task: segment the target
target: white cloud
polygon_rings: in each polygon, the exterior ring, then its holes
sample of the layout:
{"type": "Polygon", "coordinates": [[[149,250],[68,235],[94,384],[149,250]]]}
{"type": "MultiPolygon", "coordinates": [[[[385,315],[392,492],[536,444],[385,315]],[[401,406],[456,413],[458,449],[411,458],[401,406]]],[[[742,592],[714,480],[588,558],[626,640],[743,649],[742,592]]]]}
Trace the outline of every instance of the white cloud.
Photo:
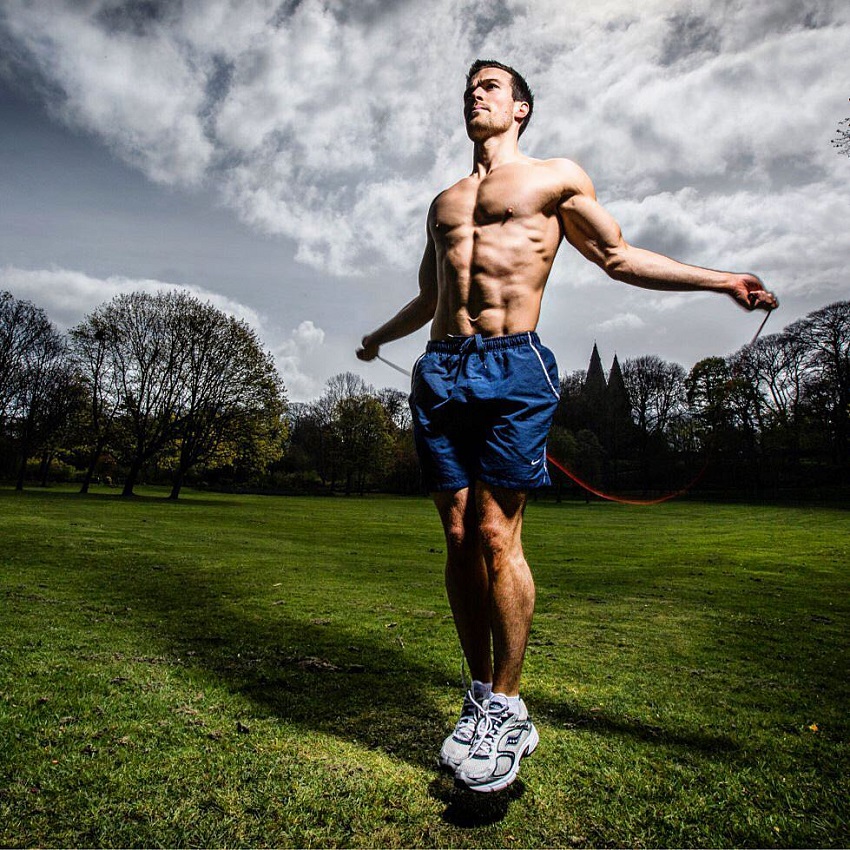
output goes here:
{"type": "MultiPolygon", "coordinates": [[[[288,397],[293,400],[307,400],[318,395],[328,373],[328,362],[322,351],[326,332],[309,320],[304,320],[280,342],[278,330],[253,309],[224,295],[195,286],[187,286],[159,280],[126,278],[122,276],[96,278],[79,271],[58,268],[44,269],[25,269],[8,266],[0,269],[0,290],[8,290],[17,298],[31,301],[46,312],[51,321],[64,331],[76,325],[98,306],[121,294],[182,290],[249,324],[257,331],[262,344],[271,351],[287,389],[288,397]]],[[[330,372],[334,371],[333,358],[340,356],[336,352],[331,355],[330,372]]]]}
{"type": "Polygon", "coordinates": [[[605,332],[626,329],[634,330],[644,328],[646,323],[637,314],[630,313],[621,313],[610,318],[596,325],[598,329],[605,332]]]}
{"type": "MultiPolygon", "coordinates": [[[[95,134],[152,180],[181,187],[207,182],[242,220],[259,230],[295,240],[299,261],[336,276],[372,272],[379,287],[400,268],[398,291],[387,293],[387,312],[402,302],[422,251],[425,212],[434,193],[468,169],[470,149],[459,118],[463,73],[474,56],[495,56],[522,69],[537,93],[536,111],[523,145],[535,157],[568,156],[586,167],[629,240],[697,264],[755,270],[780,294],[809,309],[841,294],[850,239],[846,160],[829,143],[847,110],[847,93],[840,74],[850,48],[850,8],[836,0],[720,0],[581,1],[575,0],[424,0],[418,3],[250,0],[185,0],[180,4],[135,4],[118,0],[5,0],[2,25],[49,85],[64,93],[54,106],[66,122],[95,134]]],[[[572,259],[559,259],[543,319],[556,325],[581,314],[588,327],[600,327],[619,314],[644,317],[680,311],[680,298],[599,288],[599,271],[572,259]],[[564,268],[573,285],[559,287],[564,268]]],[[[293,332],[277,345],[294,382],[315,383],[303,340],[293,332]]],[[[310,357],[343,357],[342,334],[321,319],[328,335],[310,357]]],[[[642,343],[638,326],[617,328],[642,343]]]]}
{"type": "Polygon", "coordinates": [[[8,266],[0,269],[0,289],[9,290],[16,298],[28,300],[44,309],[50,319],[65,330],[77,324],[95,308],[118,295],[136,292],[157,292],[177,289],[187,291],[198,298],[262,331],[263,321],[259,314],[251,308],[219,293],[212,292],[196,286],[187,286],[153,279],[132,279],[121,276],[112,276],[102,279],[93,277],[79,271],[58,268],[44,269],[24,269],[8,266]]]}
{"type": "Polygon", "coordinates": [[[414,238],[431,195],[464,168],[459,94],[465,65],[474,54],[494,54],[516,63],[535,84],[539,111],[526,140],[534,154],[577,156],[593,170],[603,194],[654,195],[672,172],[681,185],[695,179],[737,183],[768,194],[779,170],[816,166],[836,177],[840,164],[824,138],[835,126],[823,118],[845,93],[833,68],[842,66],[848,47],[847,13],[831,2],[738,4],[660,0],[637,7],[621,0],[589,6],[553,0],[492,5],[474,0],[436,0],[413,4],[372,4],[360,13],[349,4],[303,0],[287,15],[274,2],[210,0],[152,7],[158,15],[110,0],[89,2],[8,0],[7,28],[29,51],[38,70],[66,93],[60,109],[66,120],[101,135],[122,157],[159,182],[179,184],[213,181],[242,219],[266,231],[296,239],[301,260],[343,275],[392,264],[408,268],[415,264],[414,238]]]}
{"type": "Polygon", "coordinates": [[[316,362],[318,351],[324,342],[325,332],[310,320],[304,320],[290,333],[289,337],[273,350],[275,359],[291,399],[297,401],[318,397],[323,382],[317,377],[316,362]]]}

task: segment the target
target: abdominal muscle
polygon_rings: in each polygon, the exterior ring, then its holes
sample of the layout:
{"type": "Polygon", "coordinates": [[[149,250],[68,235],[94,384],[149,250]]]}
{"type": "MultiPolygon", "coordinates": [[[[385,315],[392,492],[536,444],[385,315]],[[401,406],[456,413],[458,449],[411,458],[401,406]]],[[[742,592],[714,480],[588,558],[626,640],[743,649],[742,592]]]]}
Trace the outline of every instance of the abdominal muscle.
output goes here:
{"type": "MultiPolygon", "coordinates": [[[[486,337],[533,331],[538,323],[543,292],[555,251],[542,251],[528,239],[517,238],[521,233],[507,234],[503,229],[498,245],[483,238],[470,239],[468,244],[455,244],[450,251],[438,251],[438,302],[431,330],[431,339],[439,339],[454,335],[468,336],[480,333],[486,337]]],[[[488,228],[474,228],[481,237],[488,228]]]]}
{"type": "Polygon", "coordinates": [[[471,281],[468,289],[470,300],[476,306],[472,310],[470,303],[460,302],[453,298],[440,298],[431,330],[431,339],[439,339],[455,335],[468,336],[480,333],[486,337],[510,334],[534,330],[539,318],[541,298],[529,293],[527,286],[517,290],[508,283],[471,281]]]}

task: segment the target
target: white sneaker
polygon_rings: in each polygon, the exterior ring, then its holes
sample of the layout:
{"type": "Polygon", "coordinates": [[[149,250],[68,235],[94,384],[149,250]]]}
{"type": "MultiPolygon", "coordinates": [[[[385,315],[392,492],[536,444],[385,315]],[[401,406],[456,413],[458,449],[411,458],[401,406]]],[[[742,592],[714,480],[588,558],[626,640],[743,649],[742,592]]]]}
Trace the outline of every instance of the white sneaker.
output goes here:
{"type": "Polygon", "coordinates": [[[474,699],[473,690],[469,690],[465,696],[460,717],[452,733],[444,740],[439,757],[439,764],[454,773],[463,760],[467,758],[476,730],[479,721],[483,713],[483,705],[474,699]]]}
{"type": "Polygon", "coordinates": [[[525,704],[520,700],[518,713],[512,713],[504,697],[496,696],[485,702],[483,706],[484,711],[476,727],[476,732],[467,756],[459,765],[455,774],[456,780],[470,790],[485,792],[500,791],[512,783],[518,774],[521,760],[532,754],[539,742],[538,732],[530,720],[525,704]]]}

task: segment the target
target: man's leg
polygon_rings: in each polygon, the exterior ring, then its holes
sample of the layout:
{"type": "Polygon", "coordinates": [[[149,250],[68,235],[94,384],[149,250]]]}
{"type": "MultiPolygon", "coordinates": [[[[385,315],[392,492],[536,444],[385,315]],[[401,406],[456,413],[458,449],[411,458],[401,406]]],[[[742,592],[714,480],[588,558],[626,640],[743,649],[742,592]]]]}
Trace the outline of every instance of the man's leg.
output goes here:
{"type": "Polygon", "coordinates": [[[469,487],[455,492],[434,493],[433,497],[443,524],[447,549],[445,580],[448,597],[459,639],[473,680],[490,683],[493,679],[490,632],[490,599],[488,573],[482,556],[478,530],[478,515],[474,497],[469,487]]]}
{"type": "Polygon", "coordinates": [[[484,792],[500,791],[515,781],[522,759],[534,752],[540,737],[519,694],[519,683],[532,620],[535,597],[534,583],[523,553],[521,541],[522,520],[526,499],[526,494],[477,482],[476,487],[476,509],[481,550],[489,578],[490,618],[494,655],[494,677],[492,695],[485,705],[467,756],[455,769],[456,781],[472,790],[484,792]]]}
{"type": "Polygon", "coordinates": [[[493,644],[494,665],[493,692],[512,696],[518,696],[522,668],[529,637],[535,602],[535,588],[531,572],[525,559],[521,540],[522,522],[526,501],[526,493],[478,482],[475,489],[476,507],[481,549],[489,580],[490,602],[489,618],[493,644]]]}
{"type": "Polygon", "coordinates": [[[455,492],[434,494],[434,499],[443,523],[447,548],[445,579],[448,596],[460,642],[473,680],[469,693],[465,696],[459,719],[453,731],[443,742],[439,757],[440,764],[454,773],[467,756],[482,715],[481,707],[490,694],[492,675],[489,586],[487,569],[484,564],[479,543],[477,509],[469,487],[455,492]]]}

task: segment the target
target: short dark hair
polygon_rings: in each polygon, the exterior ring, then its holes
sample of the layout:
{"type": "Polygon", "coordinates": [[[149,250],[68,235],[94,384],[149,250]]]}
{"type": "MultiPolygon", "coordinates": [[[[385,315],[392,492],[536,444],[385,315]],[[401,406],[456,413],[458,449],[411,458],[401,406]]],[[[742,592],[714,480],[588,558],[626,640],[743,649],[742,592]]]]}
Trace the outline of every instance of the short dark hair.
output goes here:
{"type": "Polygon", "coordinates": [[[512,78],[512,96],[514,101],[528,102],[529,107],[528,113],[520,124],[519,135],[523,133],[532,115],[534,103],[534,96],[526,80],[512,67],[494,60],[484,60],[478,59],[473,62],[467,73],[466,82],[468,86],[474,75],[483,68],[492,67],[508,72],[512,78]]]}

